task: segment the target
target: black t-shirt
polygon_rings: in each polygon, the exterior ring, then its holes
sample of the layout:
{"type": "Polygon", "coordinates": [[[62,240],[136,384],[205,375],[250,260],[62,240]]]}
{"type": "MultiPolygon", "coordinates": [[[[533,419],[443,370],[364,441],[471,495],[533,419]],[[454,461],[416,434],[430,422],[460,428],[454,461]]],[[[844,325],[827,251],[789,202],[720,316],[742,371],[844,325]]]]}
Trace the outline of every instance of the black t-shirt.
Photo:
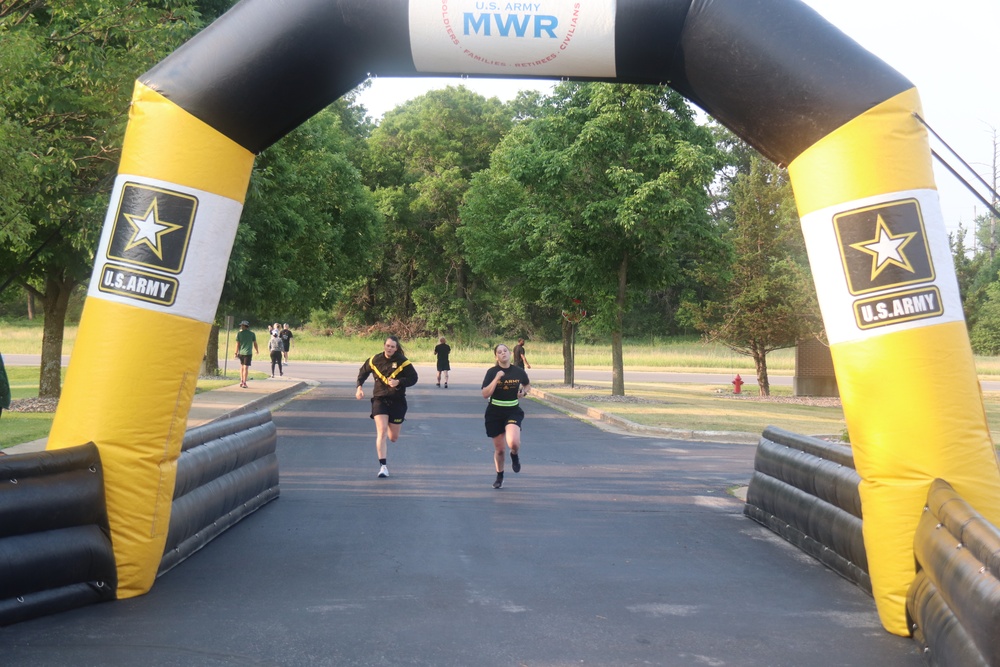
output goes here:
{"type": "Polygon", "coordinates": [[[449,358],[451,347],[445,343],[439,343],[434,349],[434,353],[437,357],[439,364],[446,364],[449,362],[449,358]]]}
{"type": "Polygon", "coordinates": [[[518,389],[520,385],[529,385],[530,383],[528,376],[522,368],[512,365],[506,369],[502,369],[499,365],[493,365],[486,373],[482,386],[484,388],[491,384],[498,371],[503,370],[505,375],[497,384],[490,398],[500,401],[514,401],[518,400],[518,389]]]}
{"type": "Polygon", "coordinates": [[[512,352],[512,364],[513,364],[523,369],[525,365],[523,358],[524,354],[524,347],[518,343],[514,348],[512,352]]]}

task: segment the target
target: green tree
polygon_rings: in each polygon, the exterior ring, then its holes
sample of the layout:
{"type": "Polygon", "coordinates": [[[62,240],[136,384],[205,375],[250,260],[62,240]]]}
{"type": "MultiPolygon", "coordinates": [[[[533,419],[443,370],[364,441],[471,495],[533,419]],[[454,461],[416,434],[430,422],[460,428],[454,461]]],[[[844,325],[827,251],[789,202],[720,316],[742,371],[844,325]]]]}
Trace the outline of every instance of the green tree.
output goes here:
{"type": "Polygon", "coordinates": [[[611,333],[614,395],[624,395],[622,340],[625,316],[635,299],[654,289],[685,284],[700,263],[716,255],[720,243],[708,217],[708,189],[719,159],[709,130],[696,124],[692,110],[680,95],[665,87],[564,82],[555,88],[551,97],[530,110],[534,117],[519,125],[494,153],[489,172],[478,177],[461,213],[465,226],[462,233],[470,264],[493,280],[501,281],[503,292],[550,307],[557,314],[577,298],[587,305],[590,325],[611,333]]]}
{"type": "Polygon", "coordinates": [[[769,351],[794,346],[802,337],[818,334],[822,329],[814,288],[806,267],[805,248],[786,171],[754,154],[749,163],[749,171],[735,176],[729,188],[729,206],[732,224],[723,235],[730,248],[729,270],[720,276],[719,298],[688,307],[695,325],[711,339],[722,343],[738,353],[750,356],[754,362],[760,394],[770,395],[766,356],[769,351]]]}
{"type": "Polygon", "coordinates": [[[967,230],[960,221],[956,232],[948,234],[949,245],[956,271],[956,275],[959,285],[960,297],[964,303],[973,280],[975,267],[970,249],[964,244],[967,236],[967,230]]]}
{"type": "MultiPolygon", "coordinates": [[[[305,320],[312,309],[332,308],[344,295],[344,290],[357,282],[359,273],[364,274],[380,233],[380,219],[371,192],[364,186],[360,171],[348,157],[355,149],[354,128],[345,128],[343,120],[357,118],[345,108],[351,103],[342,100],[327,108],[260,154],[254,165],[248,195],[232,251],[218,311],[220,315],[235,314],[268,323],[305,320]]],[[[206,373],[217,372],[219,320],[209,338],[206,373]]]]}
{"type": "Polygon", "coordinates": [[[461,86],[432,91],[389,112],[371,135],[367,176],[386,220],[386,235],[379,247],[382,252],[363,290],[362,298],[368,321],[419,318],[432,331],[458,328],[466,325],[470,287],[468,270],[456,232],[459,225],[459,207],[473,175],[487,166],[489,155],[510,127],[510,113],[496,97],[488,100],[461,86]]]}
{"type": "Polygon", "coordinates": [[[1000,218],[994,213],[1000,210],[1000,201],[996,194],[1000,172],[1000,143],[997,139],[997,131],[993,128],[993,158],[991,174],[983,183],[991,183],[993,194],[991,205],[994,210],[975,217],[973,222],[974,244],[971,255],[964,245],[965,231],[960,223],[956,239],[948,235],[956,268],[965,316],[972,335],[973,350],[980,354],[994,354],[992,340],[1000,337],[1000,330],[993,334],[989,329],[996,326],[999,320],[994,312],[996,305],[992,302],[996,297],[990,290],[997,281],[1000,270],[1000,255],[997,251],[1000,246],[1000,218]]]}
{"type": "Polygon", "coordinates": [[[984,298],[978,312],[978,316],[970,331],[970,340],[972,348],[977,354],[994,356],[1000,354],[1000,281],[995,281],[984,287],[984,298]]]}
{"type": "Polygon", "coordinates": [[[60,392],[60,360],[66,308],[72,291],[90,277],[93,250],[103,222],[108,193],[115,176],[134,79],[193,33],[199,18],[190,3],[106,0],[14,1],[0,4],[0,150],[0,212],[5,216],[0,231],[0,265],[6,269],[0,285],[20,284],[37,296],[45,316],[39,394],[57,398],[60,392]]]}

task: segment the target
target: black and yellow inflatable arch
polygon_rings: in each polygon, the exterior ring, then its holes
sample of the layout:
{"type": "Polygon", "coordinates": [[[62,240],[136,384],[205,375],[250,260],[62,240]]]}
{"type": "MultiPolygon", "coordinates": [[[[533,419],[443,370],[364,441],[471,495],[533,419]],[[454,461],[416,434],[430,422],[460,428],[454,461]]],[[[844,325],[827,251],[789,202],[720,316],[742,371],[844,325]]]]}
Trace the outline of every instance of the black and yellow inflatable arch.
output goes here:
{"type": "Polygon", "coordinates": [[[988,430],[932,173],[927,136],[917,119],[921,103],[911,83],[797,0],[544,0],[516,3],[499,0],[300,0],[292,2],[245,0],[137,81],[123,152],[65,388],[49,441],[50,450],[94,441],[105,464],[108,505],[119,577],[119,598],[148,591],[163,553],[178,455],[205,343],[217,305],[255,154],[371,75],[394,76],[443,74],[584,79],[670,85],[791,173],[862,484],[865,541],[878,610],[887,630],[906,636],[905,595],[914,573],[912,538],[932,479],[943,478],[995,524],[1000,524],[1000,473],[988,430]]]}

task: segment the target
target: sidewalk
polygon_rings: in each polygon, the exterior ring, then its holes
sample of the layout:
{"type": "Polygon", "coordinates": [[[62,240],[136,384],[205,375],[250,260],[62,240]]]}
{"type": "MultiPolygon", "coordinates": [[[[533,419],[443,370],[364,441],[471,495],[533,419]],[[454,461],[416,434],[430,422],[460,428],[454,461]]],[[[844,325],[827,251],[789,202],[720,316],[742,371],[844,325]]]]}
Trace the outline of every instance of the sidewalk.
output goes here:
{"type": "MultiPolygon", "coordinates": [[[[189,412],[187,424],[188,429],[214,421],[266,408],[271,408],[318,384],[314,381],[271,379],[250,380],[247,389],[241,389],[237,383],[230,386],[196,394],[189,412]]],[[[2,449],[3,454],[16,454],[43,451],[46,445],[47,437],[34,441],[2,449]]]]}

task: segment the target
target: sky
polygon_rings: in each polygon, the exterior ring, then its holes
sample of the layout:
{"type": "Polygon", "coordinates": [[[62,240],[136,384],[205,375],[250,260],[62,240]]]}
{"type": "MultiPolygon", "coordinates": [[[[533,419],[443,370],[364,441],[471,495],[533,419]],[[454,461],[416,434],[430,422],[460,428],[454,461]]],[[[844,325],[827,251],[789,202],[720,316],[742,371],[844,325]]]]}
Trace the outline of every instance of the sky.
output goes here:
{"type": "MultiPolygon", "coordinates": [[[[1000,142],[1000,85],[989,76],[1000,67],[1000,0],[952,0],[948,3],[929,0],[803,0],[838,28],[913,82],[921,98],[926,121],[945,141],[988,182],[992,182],[994,131],[1000,142]]],[[[549,92],[554,82],[540,80],[457,78],[376,78],[358,99],[373,118],[379,118],[387,111],[430,90],[461,84],[480,94],[505,100],[513,99],[519,90],[530,89],[549,92]]],[[[969,229],[974,218],[987,210],[962,184],[935,160],[934,168],[947,230],[955,232],[960,222],[969,229]]],[[[946,148],[932,139],[932,147],[972,183],[974,179],[946,148]]]]}

